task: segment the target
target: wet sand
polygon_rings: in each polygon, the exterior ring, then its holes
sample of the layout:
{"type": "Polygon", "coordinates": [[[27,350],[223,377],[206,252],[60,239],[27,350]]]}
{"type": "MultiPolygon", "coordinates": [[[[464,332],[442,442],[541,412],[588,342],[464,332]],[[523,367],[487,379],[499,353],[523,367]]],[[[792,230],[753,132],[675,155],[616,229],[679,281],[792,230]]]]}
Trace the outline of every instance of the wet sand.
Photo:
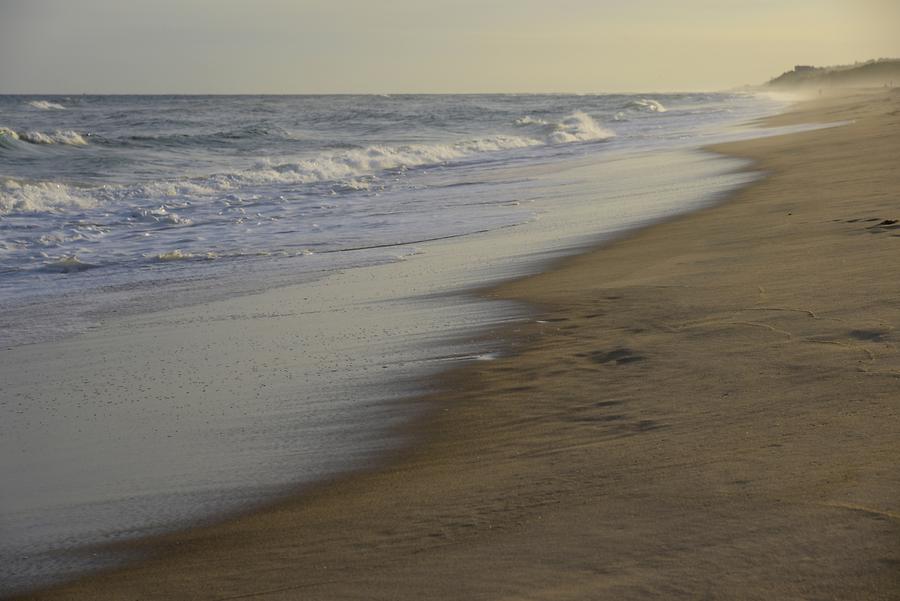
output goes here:
{"type": "Polygon", "coordinates": [[[41,599],[900,599],[900,352],[900,278],[893,273],[900,251],[900,92],[878,91],[818,99],[770,121],[775,124],[853,120],[841,127],[724,145],[716,151],[750,159],[770,175],[718,206],[661,224],[562,263],[550,271],[489,290],[489,297],[522,300],[540,308],[537,320],[498,333],[517,351],[510,358],[476,363],[442,376],[443,392],[429,398],[429,416],[409,426],[416,443],[381,469],[332,482],[265,511],[143,543],[156,558],[26,598],[41,599]]]}

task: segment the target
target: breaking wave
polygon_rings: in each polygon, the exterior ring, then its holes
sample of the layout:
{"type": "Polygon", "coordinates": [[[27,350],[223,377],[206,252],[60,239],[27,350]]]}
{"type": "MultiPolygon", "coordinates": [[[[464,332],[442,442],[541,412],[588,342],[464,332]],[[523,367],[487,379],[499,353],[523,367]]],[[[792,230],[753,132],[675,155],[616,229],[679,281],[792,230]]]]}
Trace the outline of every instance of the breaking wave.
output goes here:
{"type": "Polygon", "coordinates": [[[32,107],[41,110],[64,110],[67,108],[60,104],[44,100],[33,100],[26,103],[32,107]]]}
{"type": "Polygon", "coordinates": [[[403,170],[430,165],[435,165],[463,159],[479,154],[531,147],[542,144],[539,140],[514,136],[497,136],[449,144],[392,146],[375,146],[326,154],[294,162],[278,164],[263,161],[253,169],[234,174],[215,177],[219,186],[227,182],[265,183],[269,182],[286,183],[310,183],[330,181],[351,181],[357,177],[374,175],[379,172],[391,170],[403,170]]]}
{"type": "Polygon", "coordinates": [[[52,145],[56,144],[76,146],[83,146],[88,144],[87,140],[80,134],[71,130],[58,130],[48,133],[37,131],[17,131],[4,127],[0,127],[0,142],[5,138],[17,141],[26,142],[32,144],[52,145]]]}
{"type": "Polygon", "coordinates": [[[652,99],[637,99],[630,102],[626,105],[626,108],[637,111],[655,113],[663,113],[669,110],[661,103],[652,99]]]}
{"type": "Polygon", "coordinates": [[[592,118],[584,112],[577,111],[557,122],[553,122],[538,118],[527,116],[518,119],[513,123],[519,127],[525,127],[534,129],[540,133],[545,144],[562,144],[576,142],[599,141],[606,140],[614,137],[615,133],[601,126],[592,118]]]}
{"type": "Polygon", "coordinates": [[[48,182],[26,183],[8,179],[0,182],[0,215],[11,213],[37,213],[56,212],[88,209],[96,206],[97,200],[90,196],[78,193],[70,187],[63,184],[48,182]]]}
{"type": "Polygon", "coordinates": [[[328,181],[350,181],[358,177],[375,175],[379,172],[391,170],[402,170],[430,165],[436,165],[484,154],[551,144],[607,140],[615,136],[613,132],[601,126],[585,113],[576,112],[555,123],[525,116],[514,123],[518,126],[533,126],[536,135],[526,136],[500,135],[449,144],[391,146],[372,146],[362,149],[347,150],[290,163],[279,164],[261,163],[255,169],[234,175],[229,179],[252,183],[276,182],[281,183],[308,183],[328,181]]]}
{"type": "MultiPolygon", "coordinates": [[[[109,185],[92,188],[82,188],[51,182],[24,183],[10,180],[0,183],[0,214],[77,211],[108,203],[135,202],[146,207],[146,203],[175,198],[209,198],[246,186],[270,184],[339,184],[342,190],[352,191],[368,189],[368,180],[381,174],[466,160],[493,153],[539,146],[605,140],[615,136],[583,112],[576,112],[555,123],[524,116],[514,124],[530,130],[523,136],[503,134],[446,144],[375,145],[362,148],[326,152],[297,161],[280,163],[270,160],[261,161],[251,168],[190,179],[121,186],[109,185]]],[[[0,128],[0,143],[4,137],[33,144],[58,144],[83,145],[87,143],[79,134],[69,131],[59,131],[49,134],[38,132],[16,132],[7,128],[0,128]]],[[[190,221],[159,208],[137,208],[128,218],[135,221],[165,223],[172,225],[189,225],[190,221]]]]}

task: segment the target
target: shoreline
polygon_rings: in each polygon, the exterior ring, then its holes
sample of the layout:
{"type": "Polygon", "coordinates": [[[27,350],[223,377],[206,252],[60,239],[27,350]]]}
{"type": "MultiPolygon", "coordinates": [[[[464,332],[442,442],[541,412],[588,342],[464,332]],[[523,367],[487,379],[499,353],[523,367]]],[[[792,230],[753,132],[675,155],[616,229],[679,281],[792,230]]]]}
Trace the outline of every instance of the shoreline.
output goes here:
{"type": "MultiPolygon", "coordinates": [[[[607,593],[612,598],[645,598],[654,594],[689,595],[702,589],[715,595],[726,585],[746,584],[747,576],[721,580],[713,557],[703,555],[690,541],[705,540],[699,529],[707,516],[688,511],[692,488],[668,475],[665,486],[646,480],[653,473],[682,475],[656,447],[684,448],[685,438],[677,434],[715,408],[648,403],[661,390],[688,398],[692,383],[676,375],[692,365],[690,352],[674,361],[664,350],[701,352],[692,334],[673,343],[667,339],[694,328],[732,359],[744,350],[734,340],[771,351],[769,335],[793,331],[782,322],[810,317],[802,309],[754,305],[766,318],[744,319],[750,326],[711,321],[698,296],[677,296],[685,281],[697,287],[696,266],[715,259],[702,247],[674,254],[658,240],[674,230],[697,247],[704,245],[690,229],[734,208],[779,177],[778,169],[771,176],[732,194],[726,202],[651,226],[582,255],[562,260],[549,271],[495,287],[487,297],[537,301],[550,320],[510,326],[506,334],[518,347],[515,356],[439,375],[444,390],[428,400],[443,410],[412,427],[419,441],[387,467],[329,484],[309,496],[218,525],[164,536],[156,541],[164,556],[25,598],[125,598],[140,589],[142,598],[294,597],[300,589],[317,598],[366,598],[490,596],[581,598],[590,591],[607,593]],[[707,575],[674,569],[683,554],[702,561],[707,575]],[[659,387],[668,380],[646,370],[655,364],[673,380],[671,391],[659,387]],[[617,286],[588,283],[584,275],[596,273],[617,286]],[[608,388],[601,394],[580,389],[586,384],[608,388]],[[241,563],[240,554],[253,553],[257,563],[241,563]],[[635,458],[656,460],[657,465],[637,466],[635,458]],[[659,274],[661,263],[681,274],[659,274]],[[672,312],[680,318],[681,330],[672,327],[672,312]],[[681,584],[659,575],[679,575],[681,584]],[[643,502],[651,511],[634,513],[643,502]],[[667,524],[674,518],[685,518],[684,524],[667,524]],[[307,548],[298,547],[298,540],[311,540],[307,548]],[[625,486],[618,495],[607,489],[625,486]]],[[[742,461],[710,452],[685,475],[694,483],[715,482],[729,500],[748,492],[704,465],[742,461]]],[[[763,529],[784,529],[804,516],[780,513],[775,521],[752,502],[744,514],[759,517],[763,529]]],[[[738,153],[788,145],[783,138],[765,138],[725,145],[738,153]]],[[[745,591],[747,599],[808,590],[809,582],[801,579],[794,590],[773,586],[745,591]]],[[[733,380],[729,396],[754,379],[728,365],[716,365],[733,380]]],[[[806,360],[828,362],[841,339],[815,341],[819,356],[806,360]]],[[[844,502],[852,514],[897,515],[862,502],[844,502]]],[[[712,514],[746,535],[748,525],[706,504],[712,514]]],[[[748,557],[732,545],[723,556],[730,570],[748,557]]],[[[774,297],[788,292],[759,284],[758,294],[774,297]]],[[[712,541],[724,546],[732,530],[714,531],[712,541]]],[[[827,131],[792,134],[800,138],[839,135],[827,131]]],[[[731,291],[718,291],[718,297],[739,308],[731,291]]],[[[809,540],[788,540],[794,553],[809,540]]],[[[882,342],[891,335],[882,331],[867,342],[882,342]]],[[[770,385],[769,393],[783,392],[783,382],[770,385]]],[[[757,540],[751,550],[773,549],[757,540]]],[[[691,450],[702,457],[704,440],[691,450]]],[[[753,472],[749,463],[736,471],[753,472]]],[[[712,223],[722,231],[730,224],[712,223]]]]}
{"type": "Polygon", "coordinates": [[[413,260],[336,273],[311,285],[275,286],[263,293],[136,316],[117,316],[92,332],[60,341],[0,350],[0,373],[10,397],[24,401],[0,429],[0,468],[17,494],[3,499],[0,578],[11,591],[32,588],[44,577],[108,570],[133,557],[129,542],[218,522],[249,513],[339,474],[380,465],[381,454],[407,445],[392,426],[420,414],[415,400],[431,388],[431,375],[460,365],[459,359],[502,356],[502,342],[481,333],[524,317],[524,305],[486,301],[475,293],[488,281],[499,282],[542,271],[562,257],[575,254],[626,231],[716,202],[725,192],[754,177],[737,169],[744,164],[690,148],[589,158],[504,170],[504,177],[527,178],[529,194],[551,203],[536,221],[467,238],[429,243],[413,260]],[[69,552],[69,541],[78,541],[81,552],[69,552]]]}

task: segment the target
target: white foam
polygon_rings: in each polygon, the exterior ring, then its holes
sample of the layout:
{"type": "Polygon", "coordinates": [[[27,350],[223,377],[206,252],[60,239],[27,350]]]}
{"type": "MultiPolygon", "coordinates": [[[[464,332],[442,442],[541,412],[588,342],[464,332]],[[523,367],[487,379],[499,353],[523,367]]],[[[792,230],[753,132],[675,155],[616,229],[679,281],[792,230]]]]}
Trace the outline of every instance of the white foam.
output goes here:
{"type": "Polygon", "coordinates": [[[660,113],[668,112],[668,109],[662,105],[662,103],[652,99],[640,99],[634,100],[628,103],[627,108],[643,112],[660,113]]]}
{"type": "Polygon", "coordinates": [[[615,133],[599,125],[594,119],[584,112],[577,111],[556,122],[551,122],[543,119],[527,116],[514,120],[514,124],[519,127],[530,128],[540,133],[544,144],[563,144],[577,142],[600,141],[609,139],[615,136],[615,133]]]}
{"type": "Polygon", "coordinates": [[[26,103],[32,107],[41,110],[65,110],[64,106],[60,104],[43,100],[33,100],[26,103]]]}
{"type": "Polygon", "coordinates": [[[62,256],[57,259],[44,264],[44,270],[59,273],[73,273],[83,271],[97,267],[97,265],[83,262],[73,255],[71,256],[62,256]]]}
{"type": "Polygon", "coordinates": [[[170,212],[166,206],[162,206],[155,208],[145,208],[139,207],[132,210],[131,217],[132,220],[145,223],[161,223],[175,225],[189,225],[193,222],[188,218],[182,217],[176,213],[170,212]]]}
{"type": "Polygon", "coordinates": [[[20,140],[19,134],[15,131],[11,129],[4,127],[0,127],[0,137],[6,137],[10,138],[14,140],[20,140]]]}
{"type": "MultiPolygon", "coordinates": [[[[474,158],[482,155],[539,146],[605,140],[615,136],[584,112],[576,112],[555,123],[526,116],[515,123],[532,129],[531,135],[522,136],[502,134],[444,144],[415,144],[400,146],[375,145],[364,148],[324,153],[292,162],[278,163],[267,159],[246,170],[222,173],[192,180],[165,181],[129,186],[110,185],[76,192],[68,186],[51,182],[23,184],[9,180],[0,187],[0,213],[81,210],[95,206],[100,202],[116,205],[130,200],[142,205],[155,199],[166,204],[157,208],[138,208],[133,211],[130,218],[137,221],[187,225],[191,221],[167,210],[171,203],[169,199],[212,197],[245,185],[337,183],[347,191],[372,190],[372,178],[386,171],[401,171],[474,158]]],[[[0,128],[0,135],[32,144],[55,144],[84,145],[88,142],[74,131],[57,131],[51,134],[34,131],[17,132],[8,128],[0,128]]]]}
{"type": "Polygon", "coordinates": [[[552,144],[606,140],[616,136],[613,132],[601,126],[587,114],[578,111],[555,123],[526,116],[514,122],[520,126],[537,126],[538,136],[499,135],[447,144],[424,145],[420,144],[395,147],[380,145],[328,154],[291,163],[276,164],[261,162],[253,169],[240,173],[217,176],[216,187],[235,180],[253,183],[310,183],[328,181],[353,181],[357,178],[388,170],[401,170],[431,165],[437,165],[478,155],[552,144]]]}
{"type": "Polygon", "coordinates": [[[49,133],[31,130],[18,132],[6,127],[0,127],[0,137],[7,137],[11,139],[36,144],[50,145],[55,144],[78,146],[88,145],[88,143],[83,136],[76,132],[71,130],[59,130],[49,133]]]}
{"type": "Polygon", "coordinates": [[[544,126],[550,124],[545,120],[529,116],[525,116],[515,120],[514,124],[518,126],[539,125],[544,126]]]}
{"type": "Polygon", "coordinates": [[[155,258],[157,261],[166,262],[184,260],[189,260],[195,257],[190,253],[183,252],[179,249],[174,250],[169,252],[157,254],[155,258]]]}
{"type": "Polygon", "coordinates": [[[23,183],[10,179],[0,182],[0,215],[10,213],[22,213],[55,212],[70,210],[82,210],[96,206],[96,199],[83,195],[63,184],[46,182],[32,183],[23,183]]]}
{"type": "Polygon", "coordinates": [[[582,112],[578,111],[562,120],[548,137],[552,143],[561,144],[575,142],[598,141],[610,139],[615,136],[614,132],[602,127],[588,115],[582,112]]]}
{"type": "Polygon", "coordinates": [[[159,262],[166,262],[198,260],[213,260],[219,257],[216,254],[211,252],[204,254],[196,254],[188,252],[184,252],[179,249],[174,249],[176,250],[155,255],[155,260],[159,262]]]}
{"type": "Polygon", "coordinates": [[[252,183],[310,183],[330,181],[356,181],[359,177],[373,175],[386,170],[402,170],[430,165],[436,165],[466,158],[477,154],[488,153],[540,145],[541,141],[524,137],[500,135],[491,137],[446,144],[424,145],[420,144],[395,147],[380,145],[322,155],[290,163],[274,164],[268,161],[261,162],[253,169],[234,174],[223,174],[213,178],[217,188],[234,181],[252,183]]]}
{"type": "Polygon", "coordinates": [[[46,133],[38,131],[28,131],[18,133],[18,139],[27,142],[34,144],[44,144],[48,145],[57,144],[77,146],[87,145],[87,141],[79,134],[71,130],[57,130],[50,133],[46,133]]]}

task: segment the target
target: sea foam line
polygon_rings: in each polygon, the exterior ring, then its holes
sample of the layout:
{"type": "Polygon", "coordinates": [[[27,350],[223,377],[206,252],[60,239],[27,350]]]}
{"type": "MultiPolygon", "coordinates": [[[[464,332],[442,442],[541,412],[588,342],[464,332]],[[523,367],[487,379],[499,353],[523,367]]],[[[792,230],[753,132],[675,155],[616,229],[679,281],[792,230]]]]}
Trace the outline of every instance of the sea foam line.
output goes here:
{"type": "MultiPolygon", "coordinates": [[[[527,136],[503,134],[445,144],[416,144],[400,146],[375,145],[364,148],[325,153],[291,162],[278,163],[267,159],[246,170],[216,174],[189,180],[156,182],[148,184],[125,186],[108,185],[91,189],[77,188],[54,182],[25,183],[7,180],[0,185],[0,215],[15,212],[60,212],[90,208],[100,203],[117,203],[135,201],[144,206],[164,200],[181,197],[196,198],[213,197],[248,185],[342,183],[348,190],[365,189],[366,185],[356,179],[376,176],[380,173],[449,163],[481,155],[539,146],[602,141],[612,138],[615,134],[599,124],[587,114],[579,111],[566,116],[557,123],[527,117],[516,121],[515,125],[527,128],[527,136]]],[[[59,132],[49,135],[38,132],[19,133],[7,128],[0,128],[0,141],[3,136],[32,143],[57,143],[79,145],[88,143],[76,132],[59,132]]]]}

